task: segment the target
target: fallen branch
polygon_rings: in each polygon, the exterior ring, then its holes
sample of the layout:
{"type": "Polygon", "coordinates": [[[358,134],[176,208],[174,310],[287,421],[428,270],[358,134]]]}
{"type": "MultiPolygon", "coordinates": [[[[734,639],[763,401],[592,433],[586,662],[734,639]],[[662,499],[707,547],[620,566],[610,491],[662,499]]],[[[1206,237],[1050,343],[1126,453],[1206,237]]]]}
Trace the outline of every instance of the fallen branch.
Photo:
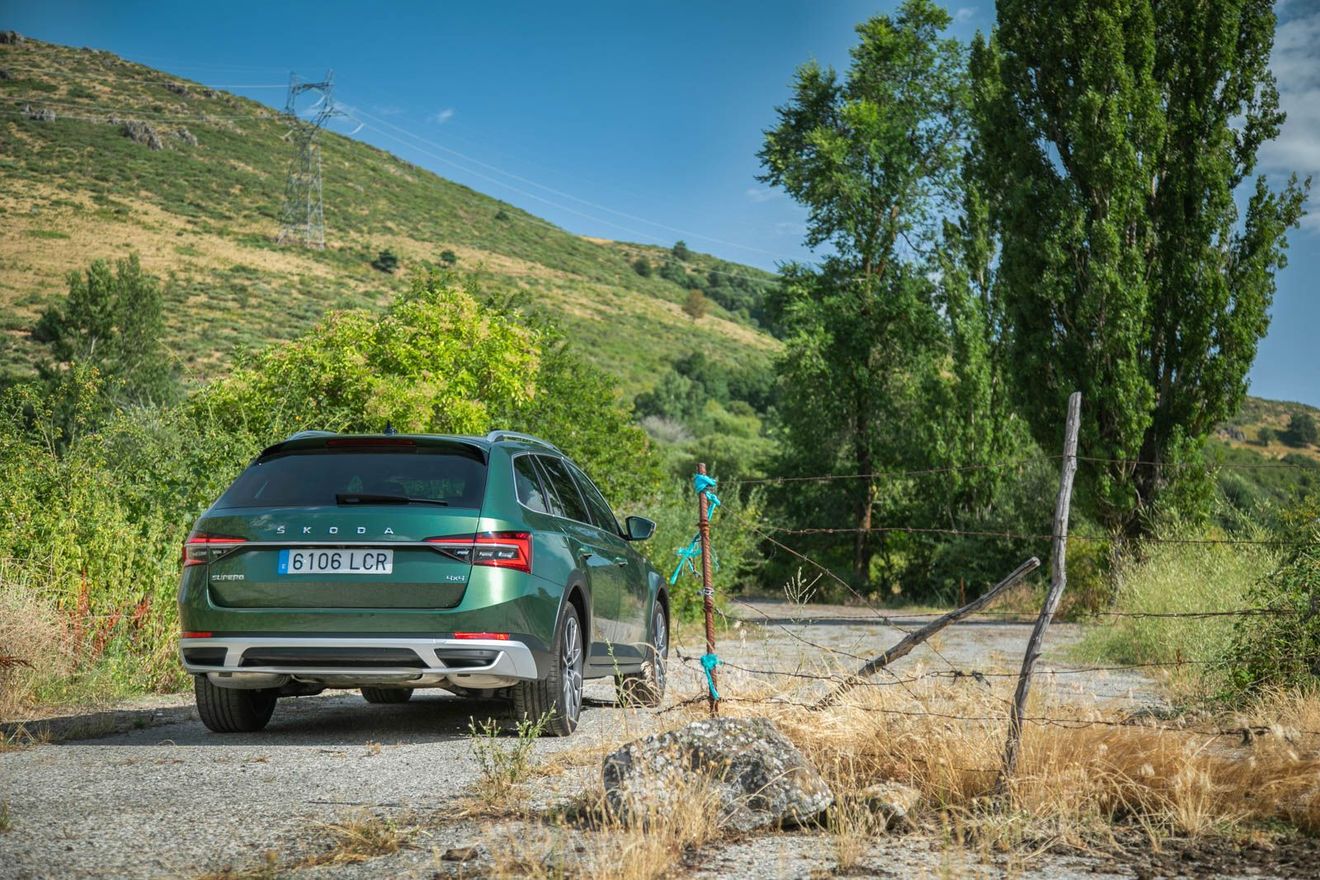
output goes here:
{"type": "Polygon", "coordinates": [[[860,669],[814,706],[816,710],[823,709],[834,703],[843,694],[859,685],[865,678],[884,668],[892,662],[908,654],[916,647],[947,626],[983,608],[1001,593],[1015,585],[1040,566],[1039,558],[1031,557],[983,595],[961,607],[945,614],[920,629],[913,631],[888,650],[866,662],[860,669]]]}

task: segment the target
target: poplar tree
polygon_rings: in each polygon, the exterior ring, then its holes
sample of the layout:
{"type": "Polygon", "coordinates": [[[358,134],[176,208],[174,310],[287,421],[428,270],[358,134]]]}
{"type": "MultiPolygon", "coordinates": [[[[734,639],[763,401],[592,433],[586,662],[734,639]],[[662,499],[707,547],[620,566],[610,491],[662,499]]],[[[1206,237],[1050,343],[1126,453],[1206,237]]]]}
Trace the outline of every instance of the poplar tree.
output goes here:
{"type": "Polygon", "coordinates": [[[1270,0],[1000,0],[995,35],[972,48],[974,157],[999,243],[995,293],[1002,306],[1020,410],[1045,449],[1057,448],[1068,393],[1083,391],[1082,451],[1098,517],[1118,536],[1141,537],[1164,501],[1178,497],[1179,482],[1214,424],[1234,414],[1246,391],[1246,376],[1268,326],[1276,272],[1286,264],[1287,231],[1299,222],[1310,183],[1291,179],[1277,189],[1255,171],[1258,148],[1277,135],[1284,119],[1269,62],[1276,21],[1270,0]]]}

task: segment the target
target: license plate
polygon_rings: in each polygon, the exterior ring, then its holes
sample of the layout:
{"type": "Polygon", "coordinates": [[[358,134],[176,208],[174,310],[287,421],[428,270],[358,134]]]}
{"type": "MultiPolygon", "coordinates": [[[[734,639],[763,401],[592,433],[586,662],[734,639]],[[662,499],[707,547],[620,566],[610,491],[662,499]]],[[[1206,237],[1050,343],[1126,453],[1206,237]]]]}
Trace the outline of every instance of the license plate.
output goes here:
{"type": "Polygon", "coordinates": [[[365,549],[287,549],[279,551],[278,574],[285,575],[338,573],[347,574],[392,574],[393,550],[365,549]]]}

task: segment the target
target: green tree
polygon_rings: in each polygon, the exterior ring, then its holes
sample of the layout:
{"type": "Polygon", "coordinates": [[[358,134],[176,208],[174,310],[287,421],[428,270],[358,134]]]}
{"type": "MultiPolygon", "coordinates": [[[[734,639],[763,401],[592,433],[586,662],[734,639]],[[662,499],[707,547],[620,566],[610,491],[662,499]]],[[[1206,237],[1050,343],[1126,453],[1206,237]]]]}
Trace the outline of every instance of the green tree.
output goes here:
{"type": "Polygon", "coordinates": [[[709,310],[709,301],[701,290],[693,288],[689,293],[683,305],[683,311],[691,318],[695,321],[699,320],[705,316],[709,310]]]}
{"type": "MultiPolygon", "coordinates": [[[[781,410],[786,472],[866,475],[924,457],[907,430],[917,412],[922,379],[935,367],[941,332],[923,249],[938,237],[940,217],[955,207],[965,118],[966,82],[964,51],[957,41],[941,36],[951,19],[929,0],[907,0],[894,17],[878,16],[859,25],[849,71],[843,77],[812,62],[797,69],[791,102],[778,109],[778,123],[765,134],[762,181],[781,187],[808,209],[806,245],[833,248],[819,268],[788,267],[783,285],[766,307],[787,341],[781,364],[781,410]]],[[[876,542],[870,532],[873,511],[895,503],[886,484],[859,479],[811,485],[787,499],[799,516],[814,523],[830,522],[847,509],[856,532],[851,563],[853,581],[868,587],[876,542]]]]}
{"type": "Polygon", "coordinates": [[[1288,427],[1283,436],[1289,444],[1298,447],[1320,444],[1320,426],[1310,413],[1300,412],[1291,414],[1288,427]]]}
{"type": "Polygon", "coordinates": [[[164,343],[164,323],[159,281],[143,270],[136,256],[110,263],[103,260],[94,261],[86,271],[70,273],[68,296],[44,310],[32,334],[36,340],[46,343],[50,358],[38,364],[38,375],[50,408],[48,424],[58,425],[56,447],[62,448],[77,435],[102,423],[116,407],[168,402],[177,398],[181,389],[164,343]]]}
{"type": "Polygon", "coordinates": [[[651,277],[653,269],[650,261],[643,257],[639,256],[632,262],[632,267],[639,276],[646,277],[651,277]]]}
{"type": "Polygon", "coordinates": [[[689,248],[683,240],[679,240],[671,247],[671,253],[673,257],[681,261],[685,261],[689,259],[691,255],[689,248]]]}
{"type": "Polygon", "coordinates": [[[1245,392],[1245,377],[1267,325],[1276,271],[1285,264],[1286,232],[1298,222],[1309,184],[1292,180],[1275,192],[1261,175],[1251,182],[1259,146],[1277,135],[1283,116],[1268,64],[1275,26],[1271,3],[1253,0],[1155,2],[1151,0],[1002,0],[997,31],[989,43],[978,37],[972,51],[977,168],[1000,245],[995,291],[1003,305],[1019,401],[1036,438],[1049,449],[1058,445],[1066,397],[1073,389],[1083,392],[1082,451],[1094,459],[1083,470],[1097,514],[1110,530],[1132,538],[1144,533],[1161,502],[1189,494],[1172,479],[1193,469],[1166,466],[1196,458],[1212,425],[1233,415],[1245,392]],[[1245,213],[1234,200],[1241,184],[1245,213]]]}

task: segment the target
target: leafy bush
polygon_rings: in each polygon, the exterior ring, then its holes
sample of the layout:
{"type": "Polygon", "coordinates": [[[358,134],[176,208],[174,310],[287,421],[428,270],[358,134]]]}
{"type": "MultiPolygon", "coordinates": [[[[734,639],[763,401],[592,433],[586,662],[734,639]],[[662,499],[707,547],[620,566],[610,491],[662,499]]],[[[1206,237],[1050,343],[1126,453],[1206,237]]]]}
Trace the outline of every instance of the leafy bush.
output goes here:
{"type": "Polygon", "coordinates": [[[652,264],[644,257],[638,257],[632,262],[632,267],[638,276],[649,277],[652,275],[652,264]]]}
{"type": "Polygon", "coordinates": [[[1297,447],[1320,444],[1320,425],[1310,413],[1300,412],[1291,414],[1287,430],[1281,436],[1282,440],[1292,446],[1297,447]]]}
{"type": "Polygon", "coordinates": [[[379,271],[389,274],[393,273],[397,270],[399,262],[397,256],[391,251],[387,249],[381,251],[375,259],[371,262],[371,266],[379,271]]]}
{"type": "Polygon", "coordinates": [[[453,250],[445,249],[439,255],[440,261],[448,266],[454,266],[458,261],[458,256],[453,250]]]}
{"type": "Polygon", "coordinates": [[[692,254],[686,244],[682,239],[675,243],[671,249],[672,256],[678,260],[685,261],[689,259],[692,254]]]}
{"type": "Polygon", "coordinates": [[[698,320],[706,316],[709,310],[709,302],[703,293],[697,289],[692,289],[689,294],[683,305],[683,310],[688,316],[694,320],[698,320]]]}
{"type": "Polygon", "coordinates": [[[1248,607],[1268,609],[1270,613],[1240,619],[1234,626],[1227,667],[1231,682],[1239,690],[1251,692],[1274,686],[1290,687],[1313,686],[1320,682],[1320,496],[1309,500],[1281,516],[1280,537],[1290,543],[1279,564],[1249,590],[1245,598],[1248,607]]]}

